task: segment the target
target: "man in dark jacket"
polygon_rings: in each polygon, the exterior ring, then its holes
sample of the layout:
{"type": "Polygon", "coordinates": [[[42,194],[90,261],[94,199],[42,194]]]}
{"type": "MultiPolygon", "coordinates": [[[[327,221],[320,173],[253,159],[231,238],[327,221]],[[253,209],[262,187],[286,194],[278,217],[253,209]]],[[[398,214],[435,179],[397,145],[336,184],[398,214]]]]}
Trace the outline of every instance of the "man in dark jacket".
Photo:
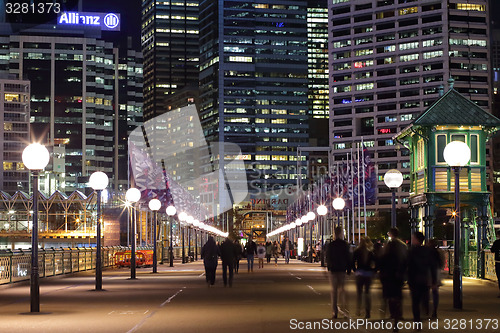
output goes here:
{"type": "Polygon", "coordinates": [[[229,287],[232,287],[234,268],[235,259],[237,255],[236,245],[235,245],[232,240],[230,235],[220,246],[220,252],[222,263],[222,273],[224,285],[225,287],[229,283],[229,287]],[[229,282],[227,277],[227,270],[229,270],[229,282]]]}
{"type": "MultiPolygon", "coordinates": [[[[491,253],[492,251],[495,255],[495,266],[496,272],[499,288],[500,290],[500,230],[496,230],[496,235],[497,239],[496,240],[493,244],[491,248],[491,253]]],[[[500,299],[500,294],[498,296],[500,299]]]]}
{"type": "Polygon", "coordinates": [[[329,273],[329,278],[331,286],[331,293],[332,315],[335,320],[338,316],[339,309],[338,304],[338,296],[340,292],[341,305],[344,309],[346,308],[345,281],[346,273],[350,275],[351,267],[351,256],[348,243],[344,239],[343,231],[342,227],[336,227],[334,231],[335,235],[335,240],[327,244],[326,253],[327,266],[329,273]]]}
{"type": "Polygon", "coordinates": [[[426,301],[425,308],[429,308],[428,300],[429,290],[431,285],[436,285],[437,275],[437,268],[434,260],[433,259],[430,247],[426,246],[422,246],[425,236],[420,232],[414,232],[412,235],[412,244],[410,249],[408,252],[408,284],[410,289],[412,301],[413,321],[417,323],[421,323],[420,309],[424,300],[426,301]]]}
{"type": "Polygon", "coordinates": [[[380,261],[380,278],[383,290],[383,297],[388,303],[391,316],[394,320],[394,331],[397,331],[397,323],[402,319],[402,290],[405,279],[405,274],[407,266],[407,247],[399,238],[399,232],[397,228],[391,228],[388,233],[389,237],[389,241],[385,245],[382,251],[380,261]]]}
{"type": "Polygon", "coordinates": [[[248,272],[253,272],[254,258],[254,257],[257,253],[257,247],[256,243],[251,239],[253,238],[249,238],[248,242],[246,244],[245,249],[248,266],[248,272]]]}
{"type": "Polygon", "coordinates": [[[207,241],[201,250],[201,257],[203,258],[204,262],[206,277],[208,287],[215,284],[215,277],[217,265],[219,250],[212,236],[209,236],[207,241]]]}
{"type": "Polygon", "coordinates": [[[283,253],[285,259],[285,263],[287,264],[289,263],[290,255],[293,250],[293,244],[286,235],[281,245],[281,249],[283,253]]]}

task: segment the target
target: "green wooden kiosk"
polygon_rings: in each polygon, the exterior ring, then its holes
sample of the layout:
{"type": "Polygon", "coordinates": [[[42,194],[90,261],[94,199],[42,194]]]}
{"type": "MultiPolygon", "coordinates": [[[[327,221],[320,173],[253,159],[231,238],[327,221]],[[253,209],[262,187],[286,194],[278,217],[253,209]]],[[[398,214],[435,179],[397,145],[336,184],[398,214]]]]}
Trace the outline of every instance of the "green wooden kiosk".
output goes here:
{"type": "Polygon", "coordinates": [[[462,247],[464,256],[463,266],[465,275],[480,277],[484,277],[484,249],[494,237],[493,222],[491,215],[490,193],[487,189],[486,164],[486,153],[488,142],[492,135],[500,129],[500,120],[451,88],[434,103],[423,112],[408,126],[395,136],[396,140],[410,151],[410,182],[409,205],[412,231],[422,231],[428,239],[434,237],[434,225],[437,209],[444,209],[451,213],[454,208],[454,173],[445,161],[443,154],[445,146],[452,141],[463,141],[470,147],[471,158],[467,166],[462,168],[460,174],[460,199],[462,247]]]}

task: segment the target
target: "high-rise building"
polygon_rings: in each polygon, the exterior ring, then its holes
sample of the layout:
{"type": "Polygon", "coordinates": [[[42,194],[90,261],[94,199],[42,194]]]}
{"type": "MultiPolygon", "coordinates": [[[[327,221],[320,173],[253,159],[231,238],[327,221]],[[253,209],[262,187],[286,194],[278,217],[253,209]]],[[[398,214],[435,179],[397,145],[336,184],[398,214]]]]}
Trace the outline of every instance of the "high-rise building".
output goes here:
{"type": "Polygon", "coordinates": [[[142,0],[142,50],[144,57],[144,119],[148,120],[168,110],[164,102],[164,98],[169,98],[179,90],[188,87],[198,88],[199,39],[198,18],[199,0],[191,0],[176,2],[149,0],[142,0]]]}
{"type": "MultiPolygon", "coordinates": [[[[308,145],[307,24],[307,1],[264,0],[259,2],[202,0],[200,5],[200,118],[208,141],[215,142],[219,141],[237,143],[242,150],[248,174],[250,192],[254,192],[296,182],[296,147],[308,145]]],[[[223,160],[219,160],[219,165],[223,165],[223,160]]]]}
{"type": "Polygon", "coordinates": [[[30,102],[30,85],[29,81],[17,79],[16,75],[0,72],[0,121],[3,125],[0,129],[0,136],[2,144],[0,144],[0,156],[2,156],[2,162],[0,174],[0,190],[12,194],[19,190],[26,190],[28,187],[29,175],[29,171],[25,169],[21,159],[22,151],[30,139],[29,126],[30,102]]]}
{"type": "Polygon", "coordinates": [[[447,79],[452,78],[454,89],[486,110],[491,111],[491,85],[489,45],[490,37],[487,0],[468,1],[454,0],[334,0],[329,2],[330,124],[330,143],[333,147],[337,160],[344,158],[355,147],[355,143],[363,141],[368,148],[378,169],[378,197],[377,208],[390,208],[391,198],[390,190],[383,183],[383,174],[390,169],[398,169],[403,172],[405,180],[398,191],[398,207],[405,206],[409,190],[408,174],[409,160],[409,150],[402,148],[396,150],[397,144],[393,139],[394,135],[409,124],[418,114],[438,99],[440,86],[446,86],[447,79]]]}
{"type": "Polygon", "coordinates": [[[31,81],[31,139],[40,141],[54,149],[53,171],[47,176],[51,179],[42,179],[41,185],[46,184],[44,190],[48,193],[58,190],[71,193],[75,190],[83,190],[86,186],[87,178],[93,171],[100,170],[106,172],[114,183],[113,160],[118,153],[114,148],[114,119],[117,111],[114,107],[117,94],[116,89],[118,53],[111,43],[96,38],[81,36],[76,38],[77,32],[73,32],[66,35],[51,26],[52,30],[27,31],[23,34],[0,37],[0,68],[31,81]]]}

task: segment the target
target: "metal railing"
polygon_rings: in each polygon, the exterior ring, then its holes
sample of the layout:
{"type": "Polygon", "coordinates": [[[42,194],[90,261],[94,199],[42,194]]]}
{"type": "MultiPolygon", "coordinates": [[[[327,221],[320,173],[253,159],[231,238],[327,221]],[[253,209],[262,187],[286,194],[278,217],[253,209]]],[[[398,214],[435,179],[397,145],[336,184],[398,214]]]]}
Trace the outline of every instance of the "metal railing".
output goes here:
{"type": "MultiPolygon", "coordinates": [[[[475,251],[464,254],[462,265],[463,276],[468,277],[478,278],[478,262],[480,259],[475,251]]],[[[492,253],[488,250],[483,251],[485,264],[484,271],[484,279],[495,281],[497,279],[495,271],[495,266],[494,253],[492,253]]],[[[449,275],[453,275],[454,250],[450,249],[451,250],[445,250],[445,263],[444,270],[448,272],[449,275]]]]}

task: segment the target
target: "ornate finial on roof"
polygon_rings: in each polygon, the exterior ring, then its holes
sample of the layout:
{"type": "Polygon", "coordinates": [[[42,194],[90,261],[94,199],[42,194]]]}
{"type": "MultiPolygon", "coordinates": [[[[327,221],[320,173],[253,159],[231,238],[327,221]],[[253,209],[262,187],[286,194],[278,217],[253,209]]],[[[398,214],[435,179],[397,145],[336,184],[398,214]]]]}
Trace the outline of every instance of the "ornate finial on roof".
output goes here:
{"type": "Polygon", "coordinates": [[[442,97],[444,94],[444,86],[442,85],[440,85],[438,89],[439,97],[442,97]]]}
{"type": "Polygon", "coordinates": [[[448,80],[449,90],[453,89],[454,85],[454,80],[451,76],[448,80]]]}

